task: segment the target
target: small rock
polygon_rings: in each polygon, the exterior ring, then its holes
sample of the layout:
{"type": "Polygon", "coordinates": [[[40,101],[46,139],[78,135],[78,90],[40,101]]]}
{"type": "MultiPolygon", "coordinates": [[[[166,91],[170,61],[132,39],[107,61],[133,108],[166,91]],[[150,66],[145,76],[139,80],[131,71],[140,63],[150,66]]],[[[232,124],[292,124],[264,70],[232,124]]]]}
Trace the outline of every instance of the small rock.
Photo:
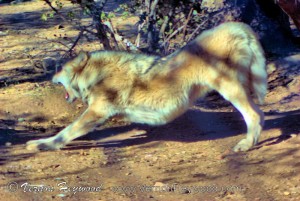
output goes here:
{"type": "Polygon", "coordinates": [[[147,160],[149,160],[154,156],[152,154],[147,154],[147,156],[146,154],[144,158],[147,160]]]}
{"type": "Polygon", "coordinates": [[[155,182],[154,186],[156,187],[160,187],[165,186],[165,184],[161,182],[155,182]]]}
{"type": "Polygon", "coordinates": [[[66,194],[58,194],[55,196],[60,197],[66,197],[66,194]]]}
{"type": "Polygon", "coordinates": [[[83,107],[83,104],[81,103],[76,105],[77,109],[79,109],[83,107]]]}
{"type": "Polygon", "coordinates": [[[8,147],[12,145],[12,143],[10,142],[6,142],[5,145],[6,146],[8,147]]]}
{"type": "Polygon", "coordinates": [[[51,167],[54,169],[60,167],[60,165],[58,164],[54,165],[51,167]]]}
{"type": "Polygon", "coordinates": [[[24,122],[25,120],[25,118],[18,118],[18,122],[24,122]]]}
{"type": "Polygon", "coordinates": [[[79,154],[83,156],[85,156],[89,155],[89,153],[83,150],[80,150],[79,154]]]}
{"type": "Polygon", "coordinates": [[[154,186],[156,187],[160,187],[158,189],[154,188],[154,191],[159,191],[159,189],[167,185],[161,182],[155,182],[154,186]]]}
{"type": "Polygon", "coordinates": [[[190,190],[186,189],[188,188],[183,188],[181,192],[183,194],[190,194],[191,193],[190,190]]]}
{"type": "Polygon", "coordinates": [[[58,25],[57,29],[58,28],[59,29],[63,29],[65,27],[62,25],[58,25]]]}
{"type": "Polygon", "coordinates": [[[156,162],[158,160],[158,156],[157,158],[156,156],[152,158],[153,162],[156,162]]]}
{"type": "Polygon", "coordinates": [[[0,31],[0,36],[6,36],[7,34],[7,32],[0,31]]]}
{"type": "Polygon", "coordinates": [[[169,162],[173,163],[183,163],[184,161],[184,159],[174,159],[169,162]]]}
{"type": "Polygon", "coordinates": [[[293,138],[297,137],[297,134],[290,134],[290,137],[293,138]]]}
{"type": "Polygon", "coordinates": [[[56,177],[58,178],[54,178],[55,181],[66,181],[62,178],[56,177]]]}
{"type": "Polygon", "coordinates": [[[267,70],[268,74],[270,74],[276,70],[276,66],[274,62],[267,65],[267,70]]]}
{"type": "Polygon", "coordinates": [[[290,195],[290,192],[286,191],[282,194],[284,194],[286,196],[290,195]]]}

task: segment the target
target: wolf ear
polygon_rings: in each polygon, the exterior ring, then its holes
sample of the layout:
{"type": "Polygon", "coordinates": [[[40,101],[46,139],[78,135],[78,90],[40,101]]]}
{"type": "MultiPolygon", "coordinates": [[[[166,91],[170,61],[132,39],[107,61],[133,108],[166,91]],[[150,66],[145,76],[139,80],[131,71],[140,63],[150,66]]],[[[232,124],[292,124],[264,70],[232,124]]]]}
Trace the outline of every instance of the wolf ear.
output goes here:
{"type": "Polygon", "coordinates": [[[73,60],[73,66],[75,71],[81,71],[82,69],[86,64],[88,60],[88,54],[86,52],[82,51],[81,50],[77,57],[73,60]]]}

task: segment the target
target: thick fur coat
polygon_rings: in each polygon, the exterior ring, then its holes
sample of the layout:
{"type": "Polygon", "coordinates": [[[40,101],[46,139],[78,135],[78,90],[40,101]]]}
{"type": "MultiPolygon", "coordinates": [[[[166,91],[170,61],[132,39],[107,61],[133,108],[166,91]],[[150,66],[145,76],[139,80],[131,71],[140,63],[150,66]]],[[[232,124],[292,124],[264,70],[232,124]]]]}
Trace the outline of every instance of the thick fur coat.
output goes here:
{"type": "Polygon", "coordinates": [[[74,122],[56,135],[50,138],[30,141],[26,144],[29,149],[58,149],[74,139],[84,135],[112,116],[119,114],[131,122],[159,125],[166,124],[185,112],[197,99],[212,90],[216,90],[237,109],[241,112],[247,125],[247,136],[234,147],[235,151],[247,151],[257,143],[263,126],[264,115],[254,103],[250,95],[252,94],[262,103],[267,91],[267,76],[264,53],[255,35],[249,26],[241,23],[229,22],[218,26],[212,29],[205,31],[194,40],[181,49],[166,57],[160,57],[123,52],[109,51],[101,51],[90,53],[81,52],[78,56],[64,65],[61,71],[53,77],[53,83],[61,83],[67,91],[66,100],[72,102],[78,97],[88,104],[87,110],[74,122]]]}

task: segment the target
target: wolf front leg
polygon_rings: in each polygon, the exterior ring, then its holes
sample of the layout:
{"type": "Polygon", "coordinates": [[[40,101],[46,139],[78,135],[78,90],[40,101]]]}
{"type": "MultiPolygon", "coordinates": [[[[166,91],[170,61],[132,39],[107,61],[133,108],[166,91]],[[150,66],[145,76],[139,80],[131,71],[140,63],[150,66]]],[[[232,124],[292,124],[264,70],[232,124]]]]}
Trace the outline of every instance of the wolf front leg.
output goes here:
{"type": "Polygon", "coordinates": [[[91,131],[92,130],[98,125],[104,122],[109,116],[107,115],[103,112],[98,112],[89,108],[91,108],[90,106],[79,118],[60,132],[56,135],[55,136],[44,139],[28,141],[27,143],[27,147],[25,147],[29,150],[53,150],[62,148],[65,145],[74,139],[84,135],[91,131]]]}

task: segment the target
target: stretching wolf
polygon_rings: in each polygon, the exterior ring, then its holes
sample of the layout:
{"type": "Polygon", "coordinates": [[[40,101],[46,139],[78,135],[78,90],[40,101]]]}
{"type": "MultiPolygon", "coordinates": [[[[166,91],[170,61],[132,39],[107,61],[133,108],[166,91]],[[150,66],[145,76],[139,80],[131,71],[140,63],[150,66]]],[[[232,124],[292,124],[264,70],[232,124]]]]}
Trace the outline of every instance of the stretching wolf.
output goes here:
{"type": "Polygon", "coordinates": [[[109,118],[115,115],[120,114],[132,122],[154,125],[166,124],[185,112],[198,98],[203,96],[209,91],[214,90],[218,92],[235,107],[240,111],[247,125],[247,136],[234,147],[234,151],[247,151],[257,143],[264,123],[264,114],[254,103],[250,95],[251,93],[262,103],[267,91],[267,76],[264,53],[255,35],[249,26],[239,22],[229,22],[220,25],[212,29],[205,31],[183,48],[166,57],[161,57],[113,51],[99,51],[90,54],[82,52],[75,58],[64,65],[61,71],[55,74],[52,82],[62,84],[67,91],[66,98],[68,102],[73,102],[76,98],[80,98],[88,104],[88,108],[79,118],[56,135],[45,139],[29,141],[26,145],[28,149],[40,150],[59,149],[74,139],[84,135],[109,118]]]}

